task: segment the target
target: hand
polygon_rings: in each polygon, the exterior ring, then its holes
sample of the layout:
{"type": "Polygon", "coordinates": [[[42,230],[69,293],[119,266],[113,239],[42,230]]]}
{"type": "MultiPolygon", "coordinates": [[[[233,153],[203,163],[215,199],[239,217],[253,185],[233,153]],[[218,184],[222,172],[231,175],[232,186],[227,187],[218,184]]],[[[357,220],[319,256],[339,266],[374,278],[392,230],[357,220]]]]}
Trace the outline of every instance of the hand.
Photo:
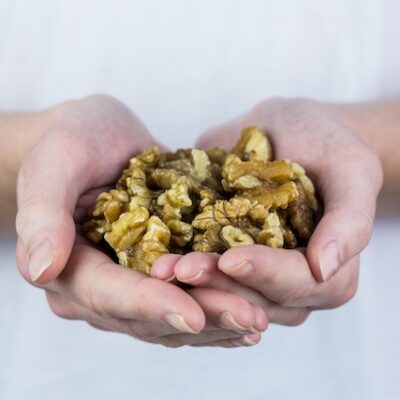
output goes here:
{"type": "MultiPolygon", "coordinates": [[[[126,333],[146,341],[176,347],[184,344],[233,346],[254,344],[260,340],[260,332],[266,329],[267,323],[264,311],[235,295],[227,296],[219,290],[206,288],[196,288],[186,292],[173,284],[157,280],[115,264],[110,258],[87,243],[80,233],[79,224],[98,193],[109,187],[117,178],[130,156],[156,143],[139,119],[127,108],[115,99],[104,96],[92,96],[71,105],[48,132],[43,135],[24,161],[19,174],[17,229],[18,234],[17,261],[21,274],[30,282],[46,290],[49,305],[56,314],[65,318],[85,320],[98,328],[126,333]]],[[[180,256],[170,255],[176,259],[180,256]]]]}
{"type": "Polygon", "coordinates": [[[248,246],[231,249],[218,258],[209,254],[187,255],[174,266],[164,266],[161,260],[152,271],[152,276],[162,278],[167,275],[175,275],[178,280],[202,287],[224,288],[228,292],[237,293],[263,307],[270,321],[290,325],[301,323],[312,309],[330,308],[345,304],[356,292],[359,263],[359,254],[369,242],[375,210],[376,199],[382,183],[382,175],[380,163],[377,157],[361,140],[335,120],[326,106],[307,100],[289,100],[273,99],[260,103],[246,114],[227,124],[212,130],[200,137],[197,147],[204,148],[218,145],[228,149],[233,145],[243,127],[255,124],[268,133],[274,144],[277,159],[288,158],[303,165],[316,184],[324,206],[323,215],[306,249],[289,250],[273,249],[263,246],[248,246]],[[198,257],[195,264],[190,257],[198,257]]]}

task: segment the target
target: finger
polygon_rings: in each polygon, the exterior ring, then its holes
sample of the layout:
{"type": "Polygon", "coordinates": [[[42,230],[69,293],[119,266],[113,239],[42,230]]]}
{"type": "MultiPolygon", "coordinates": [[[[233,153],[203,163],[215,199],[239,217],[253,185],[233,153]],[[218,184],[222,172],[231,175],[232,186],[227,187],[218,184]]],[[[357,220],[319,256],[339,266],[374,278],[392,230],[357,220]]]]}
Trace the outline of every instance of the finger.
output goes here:
{"type": "Polygon", "coordinates": [[[220,291],[227,292],[238,296],[253,304],[261,306],[262,310],[256,310],[256,317],[260,318],[259,324],[266,323],[264,312],[274,305],[256,290],[247,287],[239,283],[222,272],[218,268],[218,261],[220,256],[216,254],[210,253],[193,252],[185,255],[179,259],[175,266],[174,273],[178,281],[184,283],[193,285],[197,287],[216,289],[220,291]]]}
{"type": "MultiPolygon", "coordinates": [[[[100,327],[104,330],[113,331],[127,334],[141,340],[154,341],[158,338],[169,335],[175,335],[179,333],[179,330],[162,322],[160,323],[153,323],[134,320],[111,318],[104,318],[92,311],[57,293],[46,289],[46,296],[50,308],[55,315],[61,318],[71,320],[80,320],[87,321],[92,325],[96,327],[100,327]]],[[[233,333],[217,327],[206,327],[202,331],[203,336],[205,334],[225,331],[228,336],[233,333]]]]}
{"type": "Polygon", "coordinates": [[[220,329],[211,331],[203,330],[199,335],[187,334],[177,334],[175,329],[157,324],[117,319],[103,319],[96,314],[77,304],[55,293],[47,291],[46,294],[49,305],[52,311],[60,318],[74,320],[87,320],[88,324],[97,329],[108,332],[117,332],[126,334],[135,338],[141,340],[151,343],[159,343],[169,347],[177,347],[199,343],[208,343],[211,341],[222,341],[222,339],[241,339],[244,335],[234,332],[220,329]]]}
{"type": "Polygon", "coordinates": [[[160,279],[169,282],[176,282],[174,269],[176,264],[183,255],[175,254],[166,254],[157,259],[150,269],[150,276],[154,278],[160,279]]]}
{"type": "Polygon", "coordinates": [[[221,341],[208,342],[210,343],[202,344],[192,344],[191,347],[210,347],[229,348],[234,348],[243,347],[234,343],[230,340],[219,340],[221,341]]]}
{"type": "Polygon", "coordinates": [[[246,335],[239,338],[224,340],[219,340],[211,342],[205,343],[192,344],[193,347],[220,347],[227,348],[248,347],[253,346],[259,343],[261,339],[261,334],[252,334],[250,335],[246,335]]]}
{"type": "Polygon", "coordinates": [[[289,326],[297,326],[303,323],[310,314],[310,310],[306,307],[284,307],[269,300],[259,292],[241,284],[220,271],[217,267],[218,258],[214,254],[200,253],[190,253],[180,258],[175,267],[175,272],[177,280],[184,283],[189,283],[198,287],[206,287],[223,291],[235,294],[255,305],[258,305],[261,309],[256,312],[256,318],[259,318],[259,326],[263,324],[266,314],[269,323],[272,323],[289,326]]]}
{"type": "MultiPolygon", "coordinates": [[[[379,161],[375,155],[362,143],[347,138],[345,143],[337,142],[338,149],[333,154],[326,156],[322,167],[317,176],[317,184],[325,205],[324,214],[310,240],[307,250],[307,257],[315,277],[320,281],[328,281],[338,270],[366,247],[370,239],[375,212],[376,199],[382,183],[379,161]]],[[[333,153],[334,146],[331,146],[333,153]]]]}
{"type": "Polygon", "coordinates": [[[69,298],[100,316],[106,319],[113,318],[136,320],[167,324],[182,332],[195,333],[203,329],[205,322],[205,316],[200,307],[192,297],[176,286],[156,279],[150,278],[138,272],[116,265],[104,254],[85,244],[75,244],[66,268],[56,281],[48,285],[53,290],[69,298]]]}
{"type": "Polygon", "coordinates": [[[267,320],[266,316],[256,315],[261,312],[256,307],[240,297],[236,295],[218,290],[206,288],[196,288],[189,290],[190,294],[202,308],[207,318],[207,324],[213,326],[220,327],[224,329],[238,331],[248,331],[253,333],[258,332],[265,331],[267,327],[267,320]]]}
{"type": "Polygon", "coordinates": [[[191,252],[181,257],[176,263],[174,267],[174,274],[178,281],[197,286],[201,285],[204,282],[210,282],[210,276],[214,271],[218,271],[217,265],[218,263],[219,255],[214,253],[196,252],[191,252]]]}
{"type": "Polygon", "coordinates": [[[219,269],[242,284],[260,292],[267,298],[278,304],[289,307],[305,307],[326,308],[335,307],[347,301],[354,295],[358,271],[358,257],[356,257],[344,267],[340,273],[329,281],[320,283],[316,281],[309,267],[304,254],[297,250],[273,249],[266,246],[255,245],[231,249],[222,255],[218,264],[219,269]]]}
{"type": "Polygon", "coordinates": [[[165,346],[174,348],[179,347],[186,345],[202,344],[206,344],[212,342],[231,339],[240,339],[244,334],[223,330],[218,330],[220,331],[203,332],[196,335],[190,334],[182,334],[168,335],[160,337],[155,340],[165,346]]]}
{"type": "Polygon", "coordinates": [[[114,181],[128,158],[142,146],[148,145],[151,141],[147,131],[141,123],[129,110],[116,100],[105,96],[91,96],[76,103],[66,112],[61,121],[50,130],[33,148],[21,167],[18,179],[18,213],[16,221],[17,232],[23,244],[28,260],[28,267],[24,272],[26,278],[33,282],[44,283],[51,281],[58,275],[65,265],[71,250],[75,236],[75,227],[72,215],[79,195],[92,187],[98,187],[114,181]],[[127,134],[131,131],[142,137],[140,141],[130,140],[127,134]]]}

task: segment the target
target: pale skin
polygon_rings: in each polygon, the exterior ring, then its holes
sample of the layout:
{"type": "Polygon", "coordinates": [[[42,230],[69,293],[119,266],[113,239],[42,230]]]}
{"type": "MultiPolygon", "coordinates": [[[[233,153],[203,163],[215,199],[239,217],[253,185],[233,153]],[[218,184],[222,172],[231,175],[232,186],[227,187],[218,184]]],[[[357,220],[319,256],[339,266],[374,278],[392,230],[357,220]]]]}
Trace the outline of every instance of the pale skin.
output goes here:
{"type": "Polygon", "coordinates": [[[19,268],[25,279],[46,291],[50,307],[58,315],[65,318],[85,320],[98,328],[126,333],[143,340],[174,347],[184,345],[233,347],[257,344],[269,322],[295,326],[303,322],[311,310],[336,307],[348,301],[356,292],[360,253],[369,240],[377,197],[382,184],[382,163],[385,176],[384,191],[399,192],[400,168],[398,161],[400,142],[400,102],[352,105],[322,104],[313,101],[274,99],[263,101],[234,121],[209,131],[200,137],[196,147],[222,146],[230,147],[243,126],[255,123],[268,132],[273,140],[278,158],[289,158],[302,163],[315,180],[325,206],[324,214],[306,250],[278,250],[261,246],[231,249],[222,255],[191,253],[185,256],[169,255],[159,259],[153,267],[151,277],[117,266],[104,254],[90,246],[75,230],[75,222],[79,223],[97,194],[115,180],[130,156],[155,142],[139,119],[118,101],[106,96],[92,96],[85,99],[67,103],[39,113],[7,115],[0,115],[1,158],[7,178],[0,181],[0,208],[4,225],[12,219],[13,211],[8,207],[15,195],[15,181],[19,170],[17,231],[19,236],[17,254],[19,268]],[[192,284],[194,288],[186,291],[175,285],[177,280],[192,284]]]}

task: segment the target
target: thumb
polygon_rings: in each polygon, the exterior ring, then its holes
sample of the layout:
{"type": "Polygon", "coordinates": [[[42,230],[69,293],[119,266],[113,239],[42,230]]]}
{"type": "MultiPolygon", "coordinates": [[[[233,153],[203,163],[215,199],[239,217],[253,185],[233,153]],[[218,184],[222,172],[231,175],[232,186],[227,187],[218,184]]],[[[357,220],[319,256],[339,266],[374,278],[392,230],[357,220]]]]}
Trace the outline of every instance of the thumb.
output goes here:
{"type": "Polygon", "coordinates": [[[338,270],[364,249],[368,244],[371,234],[375,211],[376,199],[382,184],[382,171],[379,160],[376,155],[363,144],[356,141],[348,140],[347,144],[343,150],[336,149],[335,157],[327,156],[324,165],[317,177],[317,181],[321,195],[324,201],[324,214],[312,236],[307,248],[307,257],[314,275],[319,281],[326,281],[336,274],[338,270]]]}
{"type": "Polygon", "coordinates": [[[19,173],[17,190],[18,200],[18,210],[16,226],[19,237],[18,253],[19,267],[23,276],[30,281],[41,284],[47,283],[56,278],[64,268],[69,257],[75,238],[75,225],[73,216],[78,197],[89,189],[98,188],[115,181],[126,161],[135,152],[154,144],[154,140],[140,120],[124,105],[112,97],[103,95],[94,95],[81,100],[36,144],[23,164],[19,173]]]}
{"type": "Polygon", "coordinates": [[[28,281],[43,284],[55,279],[63,269],[69,257],[75,237],[75,225],[73,217],[73,213],[83,179],[77,172],[83,168],[78,158],[72,162],[70,154],[66,149],[68,145],[61,135],[47,135],[32,149],[31,153],[22,165],[19,175],[17,188],[18,198],[18,211],[16,221],[16,228],[19,238],[17,260],[21,260],[18,264],[22,274],[28,281]],[[63,152],[59,147],[63,147],[63,152]]]}

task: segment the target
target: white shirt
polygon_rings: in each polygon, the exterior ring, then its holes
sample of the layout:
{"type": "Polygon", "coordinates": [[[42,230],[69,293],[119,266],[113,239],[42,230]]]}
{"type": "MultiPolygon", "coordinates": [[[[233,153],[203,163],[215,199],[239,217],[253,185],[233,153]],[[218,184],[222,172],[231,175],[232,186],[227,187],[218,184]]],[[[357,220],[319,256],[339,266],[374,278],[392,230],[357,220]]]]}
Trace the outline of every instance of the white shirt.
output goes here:
{"type": "MultiPolygon", "coordinates": [[[[367,100],[400,94],[399,3],[395,0],[357,0],[209,1],[99,1],[3,0],[0,6],[0,110],[38,109],[64,100],[98,92],[110,93],[125,102],[143,119],[154,135],[171,147],[191,146],[202,131],[244,111],[261,99],[272,96],[300,96],[335,101],[367,100]]],[[[99,332],[81,322],[64,321],[52,315],[41,291],[27,285],[15,270],[13,240],[0,242],[0,399],[132,399],[263,399],[267,398],[348,399],[397,399],[400,395],[398,363],[400,356],[397,288],[400,276],[397,249],[400,237],[399,221],[378,220],[370,246],[364,254],[358,296],[347,305],[334,311],[314,313],[300,328],[270,327],[261,344],[253,348],[236,350],[183,348],[174,350],[146,344],[121,335],[99,332]]]]}

